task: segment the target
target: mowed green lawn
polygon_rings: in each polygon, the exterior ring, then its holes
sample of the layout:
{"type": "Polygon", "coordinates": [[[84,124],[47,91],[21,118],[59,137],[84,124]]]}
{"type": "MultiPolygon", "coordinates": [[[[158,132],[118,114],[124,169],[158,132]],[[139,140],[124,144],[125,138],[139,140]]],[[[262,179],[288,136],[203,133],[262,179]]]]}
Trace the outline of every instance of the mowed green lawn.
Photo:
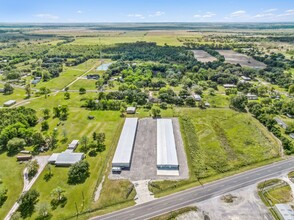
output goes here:
{"type": "Polygon", "coordinates": [[[239,113],[229,109],[209,109],[205,110],[193,109],[183,109],[179,111],[181,116],[182,134],[187,146],[187,153],[192,166],[192,173],[195,177],[202,178],[222,173],[228,171],[237,169],[241,167],[269,159],[279,156],[279,146],[275,138],[255,119],[248,114],[243,113],[239,113]]]}
{"type": "MultiPolygon", "coordinates": [[[[66,190],[65,194],[68,200],[66,206],[63,208],[58,208],[52,212],[53,216],[52,219],[62,219],[74,215],[76,212],[76,203],[80,212],[87,210],[93,205],[93,197],[97,183],[105,169],[105,163],[108,161],[111,150],[114,150],[113,146],[117,143],[112,142],[119,133],[123,120],[120,116],[119,112],[106,111],[104,112],[100,111],[90,112],[86,110],[70,107],[70,114],[68,119],[63,126],[58,127],[58,131],[61,133],[64,128],[68,134],[68,139],[67,143],[63,144],[60,143],[61,147],[58,147],[58,151],[66,149],[67,145],[71,140],[76,139],[80,140],[82,136],[92,137],[93,132],[104,132],[106,136],[106,150],[95,157],[91,157],[87,156],[86,160],[90,163],[90,176],[85,183],[77,185],[71,185],[67,184],[67,178],[68,168],[59,168],[53,167],[52,171],[54,175],[52,179],[47,182],[43,179],[47,171],[45,170],[37,181],[33,188],[40,192],[40,202],[51,202],[50,192],[55,188],[59,186],[66,190]],[[90,114],[96,118],[93,120],[88,120],[87,117],[90,114]],[[84,197],[84,204],[83,201],[83,195],[84,197]]],[[[33,218],[37,216],[36,212],[33,218]]],[[[79,149],[75,150],[79,152],[79,149]]]]}
{"type": "Polygon", "coordinates": [[[7,199],[4,204],[0,209],[0,219],[4,219],[7,214],[19,197],[22,191],[23,187],[23,180],[22,173],[25,166],[25,164],[20,164],[17,162],[15,157],[7,157],[6,153],[2,153],[1,155],[0,153],[0,178],[3,182],[0,186],[0,190],[4,189],[8,189],[7,195],[7,199]]]}
{"type": "MultiPolygon", "coordinates": [[[[26,96],[25,91],[24,89],[18,88],[14,88],[14,90],[13,94],[7,95],[2,94],[4,93],[0,93],[0,107],[3,107],[3,104],[7,101],[12,100],[16,100],[17,102],[20,101],[24,100],[26,96]]],[[[3,86],[4,85],[0,84],[0,88],[3,88],[3,86]]]]}
{"type": "Polygon", "coordinates": [[[92,59],[91,59],[77,66],[69,67],[64,67],[64,71],[61,73],[59,77],[51,79],[50,81],[46,82],[41,82],[37,84],[36,88],[46,87],[50,89],[55,89],[59,90],[62,89],[72,82],[78,77],[84,74],[84,73],[92,68],[94,68],[100,64],[100,61],[92,59]]]}
{"type": "MultiPolygon", "coordinates": [[[[101,196],[102,201],[93,202],[93,198],[96,186],[101,180],[106,168],[106,163],[110,160],[115,148],[124,120],[120,115],[120,111],[89,111],[80,107],[81,103],[81,98],[90,97],[95,97],[97,93],[88,93],[84,95],[80,95],[77,93],[70,93],[72,97],[68,100],[64,100],[64,93],[61,92],[54,96],[53,94],[46,99],[44,96],[38,99],[33,100],[25,106],[35,109],[39,117],[42,117],[42,109],[49,108],[52,114],[52,108],[59,105],[68,105],[70,113],[67,120],[62,122],[58,127],[59,119],[48,118],[50,128],[49,133],[56,127],[59,134],[59,140],[58,147],[53,151],[47,152],[44,154],[50,154],[53,152],[60,152],[66,149],[68,144],[74,139],[81,139],[82,136],[92,137],[93,132],[104,132],[106,136],[106,150],[95,157],[91,157],[87,156],[86,160],[90,163],[90,176],[85,183],[77,185],[71,185],[67,184],[67,178],[68,168],[60,168],[52,166],[52,171],[54,175],[47,183],[44,179],[44,175],[49,171],[45,169],[33,187],[40,193],[39,204],[45,202],[50,203],[51,199],[50,193],[54,189],[59,186],[66,190],[65,194],[68,200],[64,208],[60,207],[53,211],[49,211],[53,214],[52,219],[63,219],[71,216],[76,213],[76,203],[79,213],[94,208],[102,208],[104,203],[106,205],[132,201],[134,196],[134,192],[127,198],[124,197],[130,185],[130,181],[118,181],[118,188],[115,194],[111,192],[111,186],[112,182],[106,181],[105,186],[106,191],[104,190],[101,196]],[[92,115],[96,118],[90,121],[87,115],[92,115]],[[67,140],[63,142],[61,141],[64,137],[63,133],[66,133],[67,140]]],[[[38,216],[37,212],[30,218],[34,219],[38,216]]],[[[40,123],[35,127],[40,130],[40,123]]],[[[86,216],[81,217],[85,218],[86,216]]]]}
{"type": "Polygon", "coordinates": [[[96,86],[95,84],[96,80],[80,79],[78,80],[72,85],[71,85],[69,89],[72,90],[79,90],[81,88],[85,88],[87,90],[97,90],[96,86]]]}

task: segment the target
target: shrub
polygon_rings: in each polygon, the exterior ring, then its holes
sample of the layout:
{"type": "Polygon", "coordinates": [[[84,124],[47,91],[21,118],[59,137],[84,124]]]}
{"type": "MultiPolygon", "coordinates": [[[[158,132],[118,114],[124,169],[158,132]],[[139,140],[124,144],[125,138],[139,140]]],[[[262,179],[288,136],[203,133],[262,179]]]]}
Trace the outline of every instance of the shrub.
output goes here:
{"type": "Polygon", "coordinates": [[[27,167],[28,171],[28,177],[30,181],[37,173],[39,168],[39,164],[38,164],[37,160],[33,160],[35,161],[31,161],[28,165],[28,169],[27,167]]]}
{"type": "Polygon", "coordinates": [[[74,165],[70,167],[68,174],[68,183],[71,184],[76,184],[83,183],[90,174],[89,171],[89,163],[86,161],[80,161],[74,164],[74,165]]]}

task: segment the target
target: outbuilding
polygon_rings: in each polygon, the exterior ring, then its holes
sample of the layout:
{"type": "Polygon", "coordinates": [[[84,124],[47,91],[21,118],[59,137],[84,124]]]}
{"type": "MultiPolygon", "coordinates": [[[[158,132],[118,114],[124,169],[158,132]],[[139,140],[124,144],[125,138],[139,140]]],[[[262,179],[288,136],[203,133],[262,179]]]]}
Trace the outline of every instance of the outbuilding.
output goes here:
{"type": "Polygon", "coordinates": [[[127,111],[126,109],[127,114],[135,114],[136,112],[136,107],[127,107],[127,111]]]}
{"type": "Polygon", "coordinates": [[[246,81],[251,81],[251,78],[250,77],[242,76],[241,77],[242,79],[246,81]]]}
{"type": "Polygon", "coordinates": [[[133,152],[134,143],[136,135],[137,128],[138,118],[126,118],[120,137],[116,150],[115,154],[112,161],[112,168],[113,172],[114,172],[120,169],[129,169],[131,165],[131,161],[133,152]]]}
{"type": "Polygon", "coordinates": [[[171,170],[178,170],[179,168],[176,146],[173,128],[172,119],[157,119],[157,167],[158,169],[171,170]]]}
{"type": "Polygon", "coordinates": [[[65,152],[54,154],[49,158],[48,162],[56,165],[57,166],[70,166],[84,159],[84,154],[82,153],[78,153],[66,152],[65,150],[65,152]]]}
{"type": "Polygon", "coordinates": [[[236,88],[236,85],[232,84],[224,84],[224,86],[223,84],[224,88],[236,88]]]}
{"type": "Polygon", "coordinates": [[[49,157],[48,162],[48,163],[53,164],[55,164],[56,161],[58,156],[59,156],[60,153],[54,153],[49,157]]]}
{"type": "Polygon", "coordinates": [[[17,159],[17,161],[27,161],[32,159],[32,156],[30,155],[20,155],[16,157],[17,159]]]}
{"type": "Polygon", "coordinates": [[[79,143],[79,140],[74,140],[68,145],[68,149],[70,149],[75,150],[77,147],[79,143]]]}
{"type": "Polygon", "coordinates": [[[9,107],[17,103],[16,102],[15,100],[10,100],[6,102],[2,105],[5,107],[9,107]]]}

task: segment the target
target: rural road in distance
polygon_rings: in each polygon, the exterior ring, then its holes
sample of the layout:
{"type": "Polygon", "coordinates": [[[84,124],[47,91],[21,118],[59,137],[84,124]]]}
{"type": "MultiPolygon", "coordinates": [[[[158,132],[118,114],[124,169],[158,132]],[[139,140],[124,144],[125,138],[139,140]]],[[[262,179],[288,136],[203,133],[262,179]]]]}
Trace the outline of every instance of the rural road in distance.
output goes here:
{"type": "Polygon", "coordinates": [[[288,159],[255,169],[231,176],[214,182],[208,183],[202,186],[199,186],[164,197],[149,202],[124,209],[108,214],[91,218],[91,220],[111,220],[115,219],[124,220],[136,220],[147,219],[196,203],[242,188],[249,186],[270,178],[276,177],[283,174],[287,171],[294,170],[294,158],[288,159]]]}

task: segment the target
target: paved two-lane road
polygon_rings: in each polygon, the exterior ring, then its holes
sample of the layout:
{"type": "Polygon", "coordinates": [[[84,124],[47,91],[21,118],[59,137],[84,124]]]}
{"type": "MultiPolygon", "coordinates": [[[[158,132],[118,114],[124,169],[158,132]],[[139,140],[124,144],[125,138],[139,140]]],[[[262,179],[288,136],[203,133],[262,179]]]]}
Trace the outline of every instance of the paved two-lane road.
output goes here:
{"type": "Polygon", "coordinates": [[[155,216],[177,209],[221,195],[256,183],[266,179],[276,177],[281,175],[289,171],[294,169],[294,157],[286,160],[245,172],[229,177],[207,184],[187,190],[178,193],[154,200],[153,201],[135,206],[105,215],[92,218],[92,220],[111,220],[115,219],[124,220],[131,220],[148,219],[155,216]]]}

